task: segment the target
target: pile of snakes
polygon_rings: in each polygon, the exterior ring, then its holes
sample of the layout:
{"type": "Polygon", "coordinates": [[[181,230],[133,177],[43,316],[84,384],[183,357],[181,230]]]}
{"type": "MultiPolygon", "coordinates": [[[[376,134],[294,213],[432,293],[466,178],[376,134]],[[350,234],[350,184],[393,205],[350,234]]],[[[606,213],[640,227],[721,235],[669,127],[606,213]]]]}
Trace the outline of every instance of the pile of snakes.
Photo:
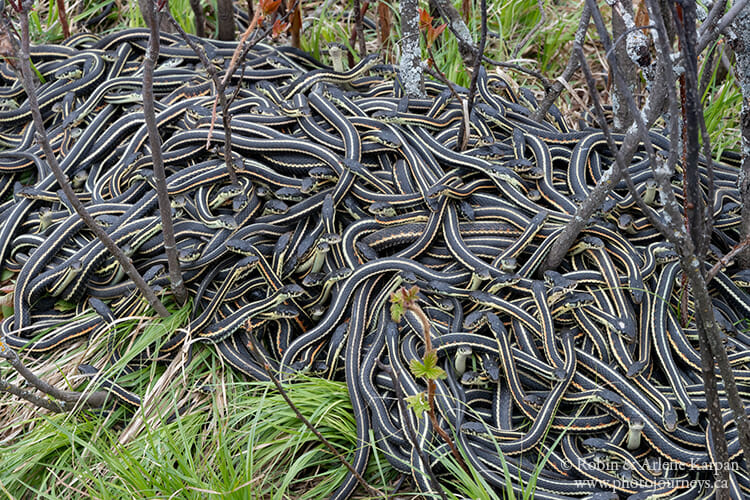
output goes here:
{"type": "MultiPolygon", "coordinates": [[[[228,109],[212,114],[215,98],[210,78],[194,52],[179,37],[164,34],[154,78],[156,108],[182,274],[195,306],[188,326],[154,347],[160,360],[170,360],[187,345],[212,349],[228,364],[253,379],[268,380],[256,352],[285,379],[297,373],[346,381],[356,418],[359,446],[349,455],[355,470],[364,471],[373,445],[424,494],[435,492],[427,467],[440,477],[451,452],[426,415],[408,410],[403,401],[425,391],[425,381],[412,375],[409,364],[424,357],[425,337],[419,314],[409,310],[397,325],[391,318],[389,297],[396,290],[418,286],[418,305],[429,321],[429,336],[447,377],[436,380],[434,404],[438,422],[484,481],[499,491],[536,482],[535,498],[697,498],[712,494],[712,438],[708,430],[696,328],[691,316],[678,313],[691,307],[675,253],[643,215],[622,182],[590,222],[557,271],[540,272],[546,254],[597,181],[610,170],[614,160],[602,131],[582,121],[574,131],[553,106],[543,122],[530,119],[537,104],[530,92],[481,68],[465,151],[460,151],[459,130],[465,113],[454,92],[466,99],[467,89],[426,80],[424,98],[405,97],[394,66],[377,64],[373,55],[340,72],[295,49],[256,44],[230,79],[228,109]],[[236,183],[229,181],[221,113],[229,114],[236,183]],[[261,349],[251,353],[251,335],[261,349]]],[[[57,159],[90,213],[132,260],[152,288],[168,294],[169,282],[141,92],[147,31],[134,29],[104,36],[76,35],[62,44],[32,47],[32,61],[42,82],[36,92],[57,159]]],[[[14,314],[0,323],[5,343],[25,354],[44,355],[75,339],[86,339],[141,307],[143,299],[116,261],[70,207],[35,141],[29,102],[11,67],[1,66],[0,267],[15,272],[14,314]],[[64,313],[55,306],[61,299],[77,305],[64,313]]],[[[750,338],[741,328],[750,311],[748,274],[728,269],[710,282],[715,309],[742,394],[750,394],[750,338]]],[[[712,165],[716,188],[711,255],[721,255],[738,242],[738,156],[728,153],[712,165]]],[[[642,198],[658,211],[661,198],[644,150],[637,152],[629,169],[642,198]]],[[[222,77],[236,44],[196,39],[222,77]]],[[[741,452],[732,418],[724,413],[730,454],[735,461],[741,452]]],[[[733,467],[730,484],[736,496],[750,490],[750,478],[733,467]]],[[[139,399],[110,379],[108,386],[124,404],[139,404],[139,399]]],[[[351,473],[334,494],[346,499],[358,484],[351,473]]],[[[669,140],[654,130],[651,140],[660,151],[670,148],[669,140]]],[[[680,169],[672,178],[674,193],[682,199],[680,169]]]]}

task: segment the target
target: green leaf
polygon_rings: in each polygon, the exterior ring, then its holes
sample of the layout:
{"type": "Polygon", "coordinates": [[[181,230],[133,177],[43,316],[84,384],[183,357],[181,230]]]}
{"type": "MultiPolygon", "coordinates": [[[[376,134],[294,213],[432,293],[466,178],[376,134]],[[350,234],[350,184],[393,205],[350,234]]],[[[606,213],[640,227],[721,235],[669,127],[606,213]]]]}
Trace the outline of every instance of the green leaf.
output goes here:
{"type": "Polygon", "coordinates": [[[0,274],[0,281],[5,281],[11,278],[15,273],[9,270],[4,268],[0,274]]]}
{"type": "Polygon", "coordinates": [[[437,367],[438,357],[436,351],[433,350],[426,353],[425,354],[423,359],[425,367],[428,369],[432,369],[437,367]]]}
{"type": "Polygon", "coordinates": [[[33,71],[36,73],[37,77],[42,84],[46,83],[46,81],[43,75],[42,74],[33,63],[33,62],[30,61],[30,65],[33,71]]]}
{"type": "Polygon", "coordinates": [[[417,415],[421,415],[429,410],[429,405],[427,401],[424,393],[419,393],[412,396],[406,397],[405,399],[409,408],[411,408],[417,415]]]}
{"type": "Polygon", "coordinates": [[[416,303],[419,290],[418,286],[413,286],[407,290],[404,286],[390,295],[391,309],[391,316],[394,321],[399,322],[404,313],[407,309],[416,307],[416,303]]]}
{"type": "Polygon", "coordinates": [[[422,362],[413,359],[410,364],[410,369],[415,377],[419,377],[431,380],[441,379],[446,377],[445,371],[441,368],[437,366],[438,358],[437,354],[434,350],[430,352],[426,353],[422,362]]]}
{"type": "Polygon", "coordinates": [[[405,308],[403,304],[399,302],[395,302],[391,304],[390,312],[391,310],[391,317],[396,323],[400,322],[401,318],[405,311],[405,308]]]}

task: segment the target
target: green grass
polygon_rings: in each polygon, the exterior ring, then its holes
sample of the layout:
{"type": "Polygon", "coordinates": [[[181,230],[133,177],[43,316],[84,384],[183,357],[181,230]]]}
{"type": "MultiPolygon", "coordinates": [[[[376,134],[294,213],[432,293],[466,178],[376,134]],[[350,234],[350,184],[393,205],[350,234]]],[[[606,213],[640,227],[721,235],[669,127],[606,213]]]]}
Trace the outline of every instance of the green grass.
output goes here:
{"type": "MultiPolygon", "coordinates": [[[[17,498],[31,495],[46,498],[167,498],[173,495],[181,498],[266,498],[323,498],[329,496],[346,474],[346,470],[302,423],[270,383],[248,382],[230,370],[226,370],[208,348],[199,353],[170,389],[156,405],[157,411],[150,419],[142,420],[142,415],[121,407],[107,414],[82,413],[74,415],[38,416],[23,423],[33,431],[1,449],[0,475],[8,495],[17,498]],[[144,423],[131,440],[120,442],[129,426],[140,420],[144,423]],[[190,411],[168,422],[175,408],[182,406],[190,400],[190,411]]],[[[344,383],[317,379],[301,379],[288,387],[289,395],[304,415],[346,456],[354,449],[356,428],[344,383]]],[[[377,460],[372,460],[367,476],[372,484],[384,490],[395,475],[380,455],[377,460]]]]}
{"type": "MultiPolygon", "coordinates": [[[[710,82],[701,100],[704,107],[704,117],[711,141],[711,147],[717,160],[723,150],[738,150],[740,138],[740,111],[742,104],[742,96],[733,75],[729,75],[722,81],[718,81],[719,66],[712,71],[710,82]]],[[[700,72],[709,71],[704,65],[700,72]]]]}

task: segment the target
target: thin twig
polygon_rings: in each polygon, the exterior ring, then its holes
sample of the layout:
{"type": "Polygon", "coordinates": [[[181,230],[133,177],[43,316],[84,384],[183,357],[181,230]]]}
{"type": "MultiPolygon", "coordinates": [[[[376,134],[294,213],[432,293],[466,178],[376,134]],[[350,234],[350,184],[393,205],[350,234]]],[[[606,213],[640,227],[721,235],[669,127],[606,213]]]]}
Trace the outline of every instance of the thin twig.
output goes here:
{"type": "MultiPolygon", "coordinates": [[[[195,17],[195,21],[196,35],[202,38],[206,36],[205,29],[206,20],[204,14],[202,5],[200,0],[189,0],[190,5],[195,17]]],[[[170,18],[171,20],[171,13],[170,18]]]]}
{"type": "MultiPolygon", "coordinates": [[[[224,154],[225,164],[232,184],[237,184],[237,178],[234,166],[232,152],[232,140],[231,127],[228,126],[227,121],[228,114],[226,98],[224,91],[223,83],[219,78],[218,74],[215,67],[208,59],[203,48],[198,45],[182,28],[170,13],[164,13],[169,16],[169,20],[176,30],[199,58],[206,70],[213,83],[218,98],[218,102],[222,108],[222,117],[225,130],[224,139],[224,154]]],[[[213,101],[211,129],[212,131],[216,115],[216,111],[217,101],[213,101]]],[[[210,144],[210,134],[208,141],[210,144]]]]}
{"type": "Polygon", "coordinates": [[[12,367],[32,386],[36,389],[58,401],[44,400],[7,382],[0,384],[0,389],[13,394],[44,408],[57,412],[71,411],[77,408],[101,408],[105,403],[109,395],[106,391],[97,391],[86,393],[73,391],[61,390],[38,377],[21,361],[16,352],[0,338],[0,358],[7,360],[12,367]]]}
{"type": "Polygon", "coordinates": [[[234,40],[234,34],[235,30],[234,21],[233,4],[232,0],[217,0],[217,12],[218,34],[219,40],[228,41],[234,40]]]}
{"type": "MultiPolygon", "coordinates": [[[[706,226],[704,198],[701,188],[699,166],[698,166],[700,150],[699,134],[700,130],[698,115],[702,113],[700,98],[697,94],[698,84],[697,54],[695,50],[695,4],[686,3],[684,7],[677,5],[676,26],[679,37],[679,47],[681,51],[684,70],[680,78],[681,82],[680,89],[684,92],[683,109],[683,136],[684,140],[683,185],[686,218],[694,244],[698,260],[704,262],[711,235],[706,226]]],[[[708,193],[709,199],[713,200],[713,193],[708,193]]],[[[703,137],[704,141],[708,141],[709,137],[703,137]]],[[[708,162],[712,161],[709,155],[708,162]]]]}
{"type": "Polygon", "coordinates": [[[354,18],[354,35],[357,40],[358,50],[360,58],[365,57],[366,53],[366,47],[364,35],[363,16],[362,7],[359,0],[353,0],[354,18]]]}
{"type": "MultiPolygon", "coordinates": [[[[242,34],[225,73],[223,79],[213,78],[217,97],[213,104],[210,125],[207,140],[207,148],[210,143],[216,119],[217,105],[221,104],[223,116],[229,113],[226,107],[226,98],[224,92],[240,60],[242,59],[243,47],[250,35],[255,29],[258,24],[262,13],[261,9],[257,9],[247,29],[242,34]]],[[[231,184],[237,184],[238,182],[231,152],[231,127],[225,128],[225,162],[230,178],[231,184]]],[[[225,125],[227,121],[223,118],[223,122],[225,125]]],[[[212,70],[207,70],[210,75],[212,70]]],[[[208,64],[207,68],[212,65],[208,64]]]]}
{"type": "Polygon", "coordinates": [[[698,30],[700,36],[708,32],[713,32],[718,21],[720,15],[726,10],[727,0],[720,0],[714,3],[698,30]]]}
{"type": "Polygon", "coordinates": [[[294,0],[289,0],[288,11],[290,18],[289,32],[291,33],[291,42],[292,46],[299,49],[301,46],[301,42],[300,31],[302,27],[301,4],[301,0],[298,1],[294,0]]]}
{"type": "MultiPolygon", "coordinates": [[[[552,83],[550,87],[546,90],[545,95],[538,107],[532,114],[532,119],[539,122],[543,120],[552,105],[562,92],[565,87],[562,81],[569,81],[578,68],[579,64],[578,59],[571,54],[569,61],[559,78],[552,83]]],[[[574,44],[583,45],[590,20],[591,12],[588,3],[584,2],[580,21],[574,39],[574,44]]]]}
{"type": "MultiPolygon", "coordinates": [[[[434,380],[430,378],[426,378],[427,386],[427,399],[429,408],[428,413],[432,426],[448,446],[457,462],[466,473],[470,473],[468,467],[459,452],[454,442],[444,429],[439,424],[435,410],[435,396],[436,384],[434,380]]],[[[425,356],[435,351],[433,350],[430,331],[430,320],[419,305],[414,303],[408,306],[408,310],[412,311],[418,318],[422,327],[422,330],[425,343],[425,356]]]]}
{"type": "MultiPolygon", "coordinates": [[[[445,75],[441,70],[434,66],[425,65],[425,71],[435,78],[439,80],[448,87],[451,94],[458,102],[462,102],[462,99],[455,89],[454,85],[445,75]]],[[[427,49],[430,60],[434,61],[434,53],[432,47],[428,45],[427,49]]]]}
{"type": "Polygon", "coordinates": [[[710,270],[706,274],[706,282],[708,283],[720,272],[722,268],[729,266],[733,258],[743,250],[750,246],[750,235],[737,244],[728,252],[718,260],[710,270]]]}
{"type": "MultiPolygon", "coordinates": [[[[740,118],[741,151],[743,151],[738,176],[737,186],[739,191],[741,210],[741,218],[738,230],[740,238],[750,238],[750,154],[747,154],[750,150],[750,45],[745,42],[750,34],[750,12],[744,11],[734,20],[733,30],[735,35],[734,39],[730,44],[734,52],[736,61],[736,77],[732,79],[741,92],[743,97],[740,118]]],[[[743,268],[750,268],[750,247],[743,250],[739,255],[738,261],[743,268]]],[[[722,58],[726,55],[722,49],[721,54],[722,58]]],[[[704,68],[704,75],[709,72],[704,68]]]]}
{"type": "Polygon", "coordinates": [[[389,5],[383,0],[378,0],[377,6],[378,26],[378,44],[380,53],[383,54],[385,60],[388,62],[390,54],[391,26],[391,13],[389,5]]]}
{"type": "Polygon", "coordinates": [[[749,0],[737,0],[728,11],[718,22],[715,28],[713,28],[708,31],[702,32],[696,46],[696,54],[700,54],[706,47],[714,42],[718,37],[732,22],[736,16],[740,14],[749,0]]]}
{"type": "Polygon", "coordinates": [[[448,0],[434,0],[434,4],[437,8],[442,18],[447,21],[449,29],[452,32],[458,43],[459,52],[464,63],[465,67],[472,67],[476,56],[477,48],[474,44],[470,31],[453,4],[448,0]]]}
{"type": "MultiPolygon", "coordinates": [[[[246,43],[258,24],[263,13],[261,9],[256,9],[249,26],[241,36],[223,78],[219,79],[215,69],[202,51],[198,49],[196,44],[188,41],[188,43],[204,64],[214,84],[217,97],[213,104],[209,132],[207,139],[207,147],[209,146],[215,124],[218,104],[222,106],[222,121],[224,128],[224,154],[225,164],[232,184],[239,184],[233,160],[231,136],[231,122],[225,92],[232,75],[249,50],[259,41],[265,38],[271,29],[267,30],[255,39],[253,43],[246,43]]],[[[296,11],[299,0],[295,0],[293,8],[288,9],[282,20],[287,19],[290,14],[296,11]]],[[[189,36],[179,27],[178,30],[185,39],[189,40],[189,36]]],[[[173,25],[179,24],[170,16],[173,25]]]]}
{"type": "Polygon", "coordinates": [[[38,396],[15,385],[9,382],[5,379],[0,379],[0,392],[5,392],[25,400],[38,407],[43,408],[56,413],[62,413],[66,411],[60,404],[55,401],[38,396]]]}
{"type": "Polygon", "coordinates": [[[166,176],[161,146],[161,141],[156,120],[153,86],[154,67],[159,55],[160,45],[160,35],[158,29],[158,13],[154,1],[150,0],[146,2],[147,12],[141,13],[149,18],[149,44],[144,59],[143,84],[143,108],[151,153],[162,229],[164,236],[164,247],[168,262],[168,270],[172,292],[178,304],[184,305],[188,298],[179,262],[172,218],[170,201],[167,189],[166,176]]]}
{"type": "MultiPolygon", "coordinates": [[[[566,229],[553,243],[543,267],[544,270],[557,268],[566,256],[570,247],[595,211],[600,207],[610,192],[619,181],[624,173],[617,162],[604,174],[577,210],[572,220],[566,225],[566,229]]],[[[629,165],[632,158],[639,146],[643,134],[639,130],[641,124],[646,131],[661,113],[662,106],[666,99],[666,90],[673,75],[663,75],[660,80],[655,81],[652,87],[652,92],[648,95],[644,108],[646,116],[642,116],[640,112],[635,116],[638,127],[631,126],[625,135],[621,148],[624,165],[629,165]]],[[[605,49],[610,55],[609,63],[617,85],[622,85],[627,91],[622,92],[628,105],[636,106],[632,95],[617,69],[616,61],[612,58],[610,39],[597,5],[593,0],[588,0],[594,22],[605,49]]],[[[643,141],[648,140],[647,132],[643,141]]],[[[647,146],[651,144],[649,140],[647,146]]]]}
{"type": "Polygon", "coordinates": [[[401,0],[399,4],[399,12],[401,20],[401,54],[399,64],[399,78],[404,88],[405,94],[410,97],[422,97],[424,93],[423,72],[421,57],[420,38],[418,24],[418,0],[401,0]]]}
{"type": "Polygon", "coordinates": [[[483,55],[482,60],[485,62],[494,66],[500,67],[516,71],[526,74],[539,80],[545,91],[549,89],[551,85],[551,83],[544,75],[537,71],[525,68],[517,64],[505,62],[497,61],[483,55]]]}
{"type": "MultiPolygon", "coordinates": [[[[712,352],[714,360],[719,367],[729,402],[739,433],[739,438],[746,470],[750,453],[750,424],[737,388],[733,370],[731,366],[714,317],[712,301],[708,292],[704,274],[705,268],[695,256],[691,238],[682,238],[683,245],[675,245],[681,254],[681,267],[688,276],[693,290],[699,336],[705,337],[700,342],[707,342],[712,352]]],[[[661,57],[660,61],[664,68],[661,72],[672,75],[673,71],[669,45],[666,36],[666,29],[663,25],[659,2],[651,0],[646,3],[652,12],[651,19],[656,22],[657,44],[665,56],[661,57]]],[[[719,439],[724,430],[718,398],[709,394],[709,420],[714,432],[714,439],[719,439]]],[[[669,100],[670,136],[677,136],[679,128],[678,104],[673,86],[668,86],[669,100]]],[[[665,206],[673,220],[680,220],[679,210],[671,187],[664,192],[669,198],[665,206]]],[[[676,149],[671,147],[666,171],[673,169],[677,159],[676,149]]],[[[710,362],[710,366],[703,367],[704,373],[713,372],[714,364],[710,362]]],[[[641,132],[647,137],[647,129],[641,132]]],[[[673,228],[678,233],[681,228],[673,228]]]]}
{"type": "Polygon", "coordinates": [[[648,218],[651,223],[663,234],[669,229],[659,217],[653,209],[646,204],[638,192],[622,156],[621,148],[617,147],[616,143],[607,123],[601,103],[601,98],[597,88],[593,75],[590,70],[581,46],[577,44],[574,49],[580,63],[594,107],[594,112],[607,141],[608,146],[615,155],[615,160],[619,167],[628,186],[629,191],[634,198],[638,206],[641,210],[648,218]]]}
{"type": "Polygon", "coordinates": [[[63,33],[63,37],[66,39],[70,37],[70,30],[67,17],[64,0],[56,0],[56,3],[58,11],[58,17],[60,21],[63,33]]]}
{"type": "Polygon", "coordinates": [[[487,7],[486,0],[481,0],[481,27],[479,44],[474,62],[467,100],[467,105],[465,114],[459,128],[458,137],[459,151],[464,151],[468,145],[470,123],[469,123],[475,95],[477,90],[477,82],[480,68],[486,44],[487,34],[487,7]]]}
{"type": "MultiPolygon", "coordinates": [[[[540,17],[538,21],[529,31],[520,42],[517,43],[512,53],[512,59],[517,58],[519,53],[523,47],[527,44],[530,39],[538,33],[539,29],[543,26],[546,21],[546,15],[544,10],[544,6],[542,0],[537,0],[537,5],[540,13],[540,17]]],[[[482,12],[483,16],[486,16],[486,8],[482,12]]]]}

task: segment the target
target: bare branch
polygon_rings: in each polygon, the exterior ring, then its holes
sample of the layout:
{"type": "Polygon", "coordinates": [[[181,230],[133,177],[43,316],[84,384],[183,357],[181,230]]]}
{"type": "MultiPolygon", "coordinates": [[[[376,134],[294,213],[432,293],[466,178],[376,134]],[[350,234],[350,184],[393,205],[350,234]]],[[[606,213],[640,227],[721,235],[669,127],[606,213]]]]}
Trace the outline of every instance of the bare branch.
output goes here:
{"type": "Polygon", "coordinates": [[[149,27],[149,45],[144,58],[143,85],[143,107],[152,159],[161,223],[164,236],[164,246],[168,262],[169,275],[172,291],[178,304],[182,305],[186,303],[188,297],[182,276],[177,250],[176,241],[171,213],[171,205],[167,189],[166,174],[162,155],[161,142],[156,119],[153,89],[153,80],[155,63],[158,58],[160,47],[160,35],[156,28],[158,15],[154,1],[149,1],[147,11],[141,13],[150,19],[149,27]]]}
{"type": "MultiPolygon", "coordinates": [[[[195,21],[196,35],[199,37],[206,37],[205,27],[206,21],[202,5],[200,0],[189,0],[190,5],[195,17],[195,21]]],[[[172,18],[171,14],[169,14],[170,21],[172,18]]]]}
{"type": "Polygon", "coordinates": [[[710,282],[718,273],[721,269],[730,265],[733,258],[749,247],[750,247],[750,237],[746,237],[736,245],[716,262],[712,268],[706,273],[706,283],[710,282]]]}
{"type": "Polygon", "coordinates": [[[477,48],[474,44],[471,33],[458,12],[451,2],[447,0],[434,0],[434,4],[437,8],[440,15],[448,24],[450,30],[456,38],[461,56],[465,67],[472,67],[476,57],[477,48]]]}
{"type": "Polygon", "coordinates": [[[637,190],[628,170],[628,166],[624,161],[621,150],[617,146],[607,123],[601,103],[601,99],[592,74],[588,65],[581,46],[576,44],[575,51],[578,56],[587,84],[588,89],[591,94],[595,112],[598,121],[607,141],[608,146],[615,154],[615,160],[628,187],[630,193],[634,198],[638,206],[641,210],[648,218],[651,223],[663,234],[669,229],[658,216],[644,201],[637,190]]]}
{"type": "Polygon", "coordinates": [[[363,8],[361,5],[360,0],[353,0],[354,18],[355,25],[354,34],[357,39],[358,51],[360,57],[365,57],[366,53],[366,48],[364,35],[363,18],[363,8]]]}
{"type": "MultiPolygon", "coordinates": [[[[225,162],[231,183],[236,184],[237,180],[236,172],[234,166],[232,151],[231,128],[229,125],[229,120],[227,104],[225,92],[225,82],[219,79],[215,66],[209,61],[203,48],[198,45],[181,27],[170,13],[165,13],[169,18],[170,22],[201,61],[213,83],[217,94],[218,102],[221,106],[222,110],[222,118],[225,130],[224,139],[224,156],[225,162]]],[[[216,107],[216,100],[212,112],[212,128],[215,117],[216,107]]]]}
{"type": "MultiPolygon", "coordinates": [[[[701,342],[705,342],[710,346],[714,360],[719,366],[727,395],[739,433],[739,440],[744,453],[745,467],[747,471],[747,457],[750,457],[750,427],[743,403],[739,396],[733,371],[730,364],[713,315],[713,307],[704,276],[704,267],[693,254],[692,239],[682,238],[683,245],[675,246],[681,253],[682,269],[688,276],[693,290],[696,306],[698,330],[701,342]]],[[[651,19],[655,21],[657,27],[654,38],[659,49],[665,54],[670,54],[665,28],[658,1],[650,0],[647,4],[651,14],[651,19]]],[[[709,416],[710,424],[714,430],[714,440],[719,439],[724,430],[718,398],[715,394],[707,394],[709,406],[709,416]]],[[[668,86],[669,98],[670,136],[678,137],[679,123],[678,101],[675,95],[674,87],[668,86]]],[[[675,221],[674,214],[679,214],[679,209],[670,186],[665,193],[670,198],[665,205],[665,210],[669,210],[675,221]]],[[[659,60],[666,73],[673,74],[671,57],[660,57],[659,60]]],[[[670,148],[667,171],[677,163],[677,148],[670,148]]],[[[713,369],[714,363],[707,359],[711,366],[703,366],[704,374],[713,369]]],[[[675,231],[681,231],[681,227],[675,231]]]]}
{"type": "Polygon", "coordinates": [[[385,59],[389,60],[391,41],[392,17],[389,5],[383,0],[379,0],[377,4],[378,26],[378,42],[379,50],[385,59]]]}
{"type": "MultiPolygon", "coordinates": [[[[715,29],[707,30],[701,33],[696,46],[696,53],[698,54],[702,53],[704,49],[717,40],[719,35],[728,27],[744,8],[749,0],[736,0],[730,9],[718,22],[715,29]]],[[[711,29],[711,26],[706,27],[711,29]]]]}
{"type": "MultiPolygon", "coordinates": [[[[159,20],[158,30],[166,32],[172,32],[172,28],[165,18],[161,17],[159,20]]],[[[149,2],[154,0],[138,0],[138,4],[141,12],[144,12],[148,7],[149,2]]],[[[164,0],[162,8],[167,11],[169,10],[168,0],[164,0]]],[[[149,20],[144,16],[144,21],[149,27],[149,20]]]]}
{"type": "Polygon", "coordinates": [[[13,368],[34,388],[58,401],[53,401],[36,396],[5,381],[0,381],[0,389],[13,394],[37,405],[56,412],[72,411],[77,408],[99,408],[104,405],[109,395],[104,391],[99,391],[84,393],[59,389],[38,377],[22,362],[16,353],[0,338],[0,358],[6,359],[13,368]]]}
{"type": "MultiPolygon", "coordinates": [[[[632,14],[632,0],[618,0],[612,3],[612,33],[615,40],[608,49],[607,60],[611,66],[614,62],[620,70],[626,83],[628,92],[635,93],[640,84],[638,69],[645,70],[650,63],[650,51],[647,38],[637,26],[632,14]],[[624,39],[625,43],[619,43],[624,39]]],[[[621,131],[629,127],[633,120],[631,108],[624,100],[625,89],[616,86],[612,89],[611,98],[614,115],[613,125],[615,130],[621,131]]]]}
{"type": "MultiPolygon", "coordinates": [[[[537,34],[539,29],[543,26],[546,21],[546,15],[544,10],[544,6],[542,0],[537,0],[537,5],[540,13],[540,17],[536,24],[529,31],[522,40],[517,43],[512,53],[511,59],[516,59],[521,51],[525,46],[531,38],[537,34]]],[[[486,11],[483,11],[483,15],[486,15],[486,11]]]]}
{"type": "Polygon", "coordinates": [[[472,73],[467,101],[467,110],[459,128],[458,138],[459,137],[460,152],[465,150],[468,144],[469,116],[470,118],[477,87],[477,82],[480,68],[486,44],[487,34],[487,5],[486,0],[481,0],[481,25],[479,45],[473,66],[472,73]]]}
{"type": "Polygon", "coordinates": [[[400,412],[404,417],[404,426],[411,444],[417,452],[419,458],[428,474],[432,486],[440,495],[442,500],[447,500],[447,497],[431,466],[429,460],[420,446],[418,438],[410,420],[407,416],[409,411],[406,404],[399,373],[388,365],[384,365],[378,359],[378,366],[392,377],[395,391],[400,412]]]}
{"type": "Polygon", "coordinates": [[[540,72],[528,69],[516,64],[498,61],[491,59],[484,55],[481,59],[485,62],[494,66],[510,69],[528,75],[537,79],[540,81],[545,90],[545,91],[551,87],[550,81],[543,75],[540,72]]]}
{"type": "Polygon", "coordinates": [[[67,17],[64,0],[56,0],[56,3],[58,11],[58,17],[60,21],[64,38],[66,39],[70,37],[70,30],[67,17]]]}
{"type": "MultiPolygon", "coordinates": [[[[680,39],[683,65],[685,69],[682,76],[683,80],[681,87],[685,94],[683,105],[685,117],[685,161],[683,166],[684,172],[685,211],[698,260],[704,261],[710,239],[705,214],[705,205],[700,183],[700,178],[698,162],[700,149],[699,132],[700,127],[698,115],[703,113],[700,108],[700,98],[697,94],[698,86],[697,54],[694,50],[696,41],[695,36],[696,17],[695,12],[695,3],[687,2],[684,7],[678,6],[678,12],[676,25],[680,39]]],[[[709,193],[709,199],[713,199],[713,193],[709,193]]],[[[711,162],[710,154],[706,161],[711,162]]],[[[709,137],[704,137],[704,141],[708,141],[709,137]]]]}
{"type": "Polygon", "coordinates": [[[705,33],[709,33],[714,31],[717,22],[720,16],[724,13],[727,4],[727,0],[719,0],[713,5],[698,30],[700,37],[705,33]]]}
{"type": "MultiPolygon", "coordinates": [[[[169,317],[169,313],[156,296],[153,291],[144,280],[131,261],[118,247],[103,228],[93,219],[79,199],[70,184],[65,173],[61,169],[47,136],[34,85],[33,75],[30,64],[29,31],[29,25],[28,14],[34,3],[29,0],[23,2],[20,14],[21,34],[21,43],[18,49],[18,58],[22,76],[21,81],[29,99],[29,103],[36,132],[36,139],[44,152],[46,160],[65,195],[81,218],[94,234],[115,257],[154,310],[162,317],[169,317]]],[[[9,24],[4,19],[4,28],[10,40],[15,43],[9,24]]]]}
{"type": "Polygon", "coordinates": [[[291,34],[291,42],[292,46],[299,49],[301,45],[300,31],[302,27],[301,5],[301,1],[293,0],[288,1],[287,9],[290,19],[290,24],[289,31],[291,34]]]}
{"type": "MultiPolygon", "coordinates": [[[[735,36],[731,43],[736,59],[736,73],[742,93],[742,104],[740,116],[742,162],[738,176],[738,185],[741,208],[740,238],[745,239],[750,238],[750,12],[744,9],[735,20],[732,29],[735,36]]],[[[739,260],[744,268],[750,268],[750,248],[744,248],[739,255],[739,260]]]]}
{"type": "Polygon", "coordinates": [[[43,408],[56,413],[62,413],[66,411],[59,403],[36,395],[29,391],[24,390],[4,379],[0,379],[0,392],[6,392],[29,402],[38,407],[43,408]]]}
{"type": "Polygon", "coordinates": [[[232,0],[217,0],[217,14],[218,34],[219,40],[228,41],[234,40],[235,30],[234,22],[233,5],[232,0]]]}

